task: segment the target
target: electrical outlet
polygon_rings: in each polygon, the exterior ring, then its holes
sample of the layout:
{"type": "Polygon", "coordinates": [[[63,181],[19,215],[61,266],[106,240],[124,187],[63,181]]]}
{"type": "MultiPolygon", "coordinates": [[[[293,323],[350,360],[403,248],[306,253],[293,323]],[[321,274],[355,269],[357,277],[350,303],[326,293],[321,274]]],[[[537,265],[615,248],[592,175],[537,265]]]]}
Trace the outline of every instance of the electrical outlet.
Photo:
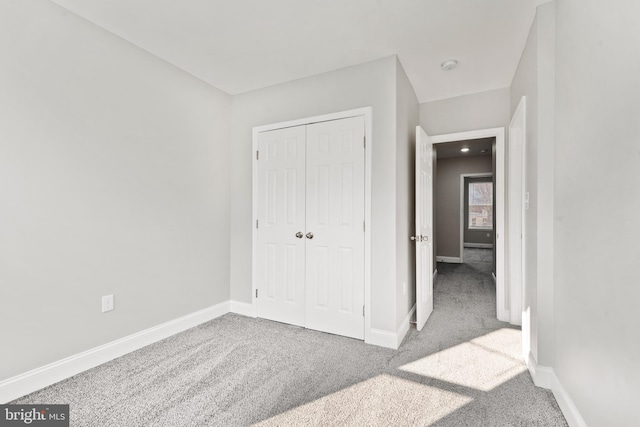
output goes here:
{"type": "Polygon", "coordinates": [[[111,295],[107,295],[102,297],[102,313],[114,310],[114,297],[112,293],[111,295]]]}

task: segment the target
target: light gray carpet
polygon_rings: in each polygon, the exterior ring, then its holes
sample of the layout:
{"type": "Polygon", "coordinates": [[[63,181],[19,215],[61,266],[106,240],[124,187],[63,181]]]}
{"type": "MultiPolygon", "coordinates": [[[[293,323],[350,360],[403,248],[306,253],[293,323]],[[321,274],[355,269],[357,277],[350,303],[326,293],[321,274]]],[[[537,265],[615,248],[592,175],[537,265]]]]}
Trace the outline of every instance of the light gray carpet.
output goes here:
{"type": "Polygon", "coordinates": [[[72,426],[172,426],[311,425],[520,426],[567,426],[551,393],[535,387],[520,357],[520,331],[495,319],[495,288],[490,274],[491,264],[481,249],[467,251],[467,265],[438,264],[439,273],[435,288],[435,309],[423,332],[411,329],[398,351],[367,345],[359,341],[268,321],[230,314],[157,343],[20,399],[12,403],[70,403],[72,426]]]}

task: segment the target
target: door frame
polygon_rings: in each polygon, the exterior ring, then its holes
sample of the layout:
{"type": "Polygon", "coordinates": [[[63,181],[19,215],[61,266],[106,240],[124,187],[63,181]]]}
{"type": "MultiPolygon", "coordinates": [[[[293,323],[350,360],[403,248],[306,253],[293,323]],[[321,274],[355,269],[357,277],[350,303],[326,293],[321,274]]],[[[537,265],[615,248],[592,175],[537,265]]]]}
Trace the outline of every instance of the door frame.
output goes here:
{"type": "MultiPolygon", "coordinates": [[[[510,323],[522,326],[523,336],[523,345],[529,342],[530,325],[522,312],[524,307],[524,298],[526,286],[525,264],[526,236],[525,228],[526,222],[526,211],[528,207],[528,196],[526,190],[526,96],[522,96],[509,124],[509,137],[508,172],[509,182],[520,182],[518,186],[510,185],[508,189],[508,210],[509,214],[508,223],[508,264],[510,281],[512,288],[510,295],[510,323]],[[521,133],[520,138],[512,138],[515,129],[519,129],[521,133]]],[[[522,348],[525,353],[525,358],[528,357],[528,348],[522,348]]]]}
{"type": "Polygon", "coordinates": [[[460,263],[464,263],[464,239],[465,221],[464,217],[465,215],[464,208],[465,178],[476,178],[489,177],[493,178],[493,173],[468,173],[464,174],[460,174],[460,263]]]}
{"type": "Polygon", "coordinates": [[[495,173],[496,189],[496,206],[495,206],[496,218],[496,308],[498,320],[502,321],[509,322],[509,308],[506,296],[506,287],[507,285],[505,271],[505,243],[506,239],[505,230],[506,208],[505,201],[506,197],[505,188],[505,171],[506,167],[505,160],[505,127],[495,128],[437,135],[431,137],[434,144],[494,137],[496,141],[496,169],[495,173]]]}
{"type": "Polygon", "coordinates": [[[257,242],[257,230],[256,225],[258,214],[259,168],[259,162],[257,157],[258,147],[258,134],[262,132],[285,128],[356,117],[364,117],[365,149],[365,185],[364,204],[365,210],[364,215],[365,219],[364,244],[364,303],[365,307],[364,314],[364,343],[371,343],[371,224],[371,168],[372,162],[371,149],[373,141],[372,134],[372,107],[364,107],[356,109],[282,122],[252,127],[252,134],[252,256],[251,264],[252,274],[252,303],[251,313],[252,317],[257,317],[256,310],[256,292],[257,286],[256,263],[258,247],[257,242]]]}

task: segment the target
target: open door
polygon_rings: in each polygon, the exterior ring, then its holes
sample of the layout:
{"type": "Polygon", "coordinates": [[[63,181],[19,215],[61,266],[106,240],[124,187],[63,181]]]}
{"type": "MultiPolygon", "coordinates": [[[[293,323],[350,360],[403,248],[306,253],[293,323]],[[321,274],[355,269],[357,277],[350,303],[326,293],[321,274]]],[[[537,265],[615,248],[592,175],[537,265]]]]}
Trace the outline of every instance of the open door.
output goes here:
{"type": "Polygon", "coordinates": [[[433,198],[432,171],[433,143],[422,127],[416,126],[416,161],[415,206],[416,212],[415,219],[416,223],[415,236],[410,237],[416,244],[416,321],[418,331],[422,329],[433,310],[433,198]]]}

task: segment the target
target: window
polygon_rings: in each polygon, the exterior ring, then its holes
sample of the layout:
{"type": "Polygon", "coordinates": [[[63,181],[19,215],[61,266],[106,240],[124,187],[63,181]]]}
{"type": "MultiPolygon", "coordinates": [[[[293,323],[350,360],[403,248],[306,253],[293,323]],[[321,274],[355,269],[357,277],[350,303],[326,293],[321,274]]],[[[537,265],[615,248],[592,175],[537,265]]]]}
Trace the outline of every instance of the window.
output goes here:
{"type": "Polygon", "coordinates": [[[493,229],[493,182],[470,182],[468,185],[468,210],[468,225],[469,229],[493,229]]]}

